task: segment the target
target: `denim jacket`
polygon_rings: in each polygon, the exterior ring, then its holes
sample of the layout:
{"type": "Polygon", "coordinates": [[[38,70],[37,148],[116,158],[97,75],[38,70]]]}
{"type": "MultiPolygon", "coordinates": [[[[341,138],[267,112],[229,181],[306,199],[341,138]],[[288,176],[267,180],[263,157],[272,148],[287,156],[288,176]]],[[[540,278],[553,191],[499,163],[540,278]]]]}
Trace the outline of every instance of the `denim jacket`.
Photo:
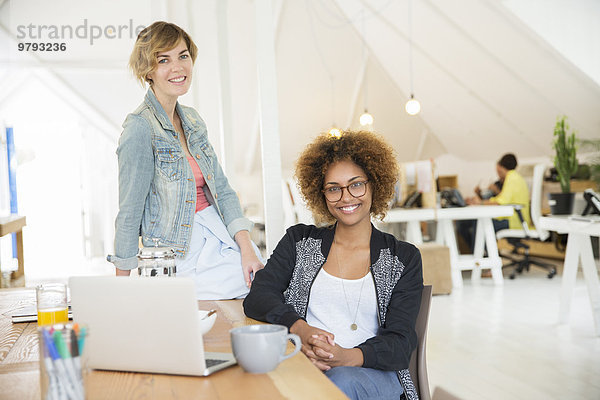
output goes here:
{"type": "MultiPolygon", "coordinates": [[[[161,246],[169,246],[175,250],[178,257],[183,257],[188,249],[196,206],[196,185],[192,170],[169,118],[151,89],[149,89],[142,104],[125,120],[117,151],[119,168],[119,210],[115,223],[115,254],[107,257],[117,268],[127,270],[137,267],[137,254],[140,234],[145,246],[152,245],[151,238],[158,238],[161,246]]],[[[213,148],[209,142],[205,124],[195,110],[177,103],[176,110],[181,120],[190,153],[198,164],[206,181],[205,192],[209,201],[216,209],[232,237],[240,230],[251,230],[253,223],[244,217],[237,195],[230,186],[223,172],[213,148]]]]}

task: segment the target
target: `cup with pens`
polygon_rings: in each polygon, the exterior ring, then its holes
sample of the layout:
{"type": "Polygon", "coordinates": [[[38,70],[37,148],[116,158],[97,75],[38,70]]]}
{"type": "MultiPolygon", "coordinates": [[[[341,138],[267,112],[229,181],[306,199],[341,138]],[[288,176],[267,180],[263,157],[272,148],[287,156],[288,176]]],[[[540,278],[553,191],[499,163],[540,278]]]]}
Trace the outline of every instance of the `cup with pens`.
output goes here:
{"type": "Polygon", "coordinates": [[[46,325],[38,327],[38,334],[40,350],[40,377],[42,400],[85,400],[85,389],[84,384],[85,368],[82,361],[82,357],[86,339],[88,335],[87,328],[76,323],[69,323],[65,324],[58,324],[46,325]]]}

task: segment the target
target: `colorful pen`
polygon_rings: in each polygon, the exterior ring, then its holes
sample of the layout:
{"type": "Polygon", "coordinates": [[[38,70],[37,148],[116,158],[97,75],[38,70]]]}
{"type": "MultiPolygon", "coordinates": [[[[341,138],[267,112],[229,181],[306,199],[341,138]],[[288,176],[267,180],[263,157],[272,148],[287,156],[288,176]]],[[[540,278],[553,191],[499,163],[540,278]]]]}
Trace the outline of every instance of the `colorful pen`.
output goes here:
{"type": "Polygon", "coordinates": [[[44,329],[43,333],[53,364],[55,368],[57,380],[60,383],[59,388],[61,388],[66,392],[66,396],[62,396],[61,397],[59,393],[60,398],[66,397],[72,399],[77,399],[76,395],[69,381],[68,377],[63,361],[60,357],[56,348],[52,337],[51,337],[49,332],[44,329]]]}
{"type": "Polygon", "coordinates": [[[54,361],[61,373],[60,376],[63,377],[63,381],[65,384],[68,396],[73,399],[83,399],[83,392],[75,373],[72,361],[70,358],[70,354],[64,341],[61,330],[55,330],[53,335],[54,343],[60,357],[54,361]]]}
{"type": "Polygon", "coordinates": [[[81,382],[82,377],[81,370],[81,364],[79,355],[78,342],[76,332],[73,328],[70,331],[70,337],[71,355],[78,378],[81,382]]]}
{"type": "Polygon", "coordinates": [[[83,350],[86,336],[87,335],[87,331],[86,327],[81,327],[80,330],[78,337],[78,346],[79,354],[83,354],[83,350]]]}
{"type": "Polygon", "coordinates": [[[60,387],[58,383],[58,377],[56,376],[57,370],[56,372],[52,362],[51,353],[51,341],[47,330],[42,328],[42,339],[45,344],[46,351],[41,352],[44,357],[44,363],[48,376],[48,388],[47,399],[60,400],[64,397],[62,391],[59,393],[60,387]]]}

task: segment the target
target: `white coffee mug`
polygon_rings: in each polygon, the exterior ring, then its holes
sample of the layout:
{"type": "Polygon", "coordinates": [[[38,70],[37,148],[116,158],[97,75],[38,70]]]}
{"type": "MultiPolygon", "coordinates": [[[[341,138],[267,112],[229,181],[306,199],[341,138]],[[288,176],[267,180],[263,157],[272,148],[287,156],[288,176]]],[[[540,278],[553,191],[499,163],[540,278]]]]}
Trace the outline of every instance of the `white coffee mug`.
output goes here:
{"type": "Polygon", "coordinates": [[[288,333],[287,327],[280,325],[261,324],[244,326],[230,330],[230,334],[234,357],[235,357],[238,363],[246,372],[253,373],[265,373],[273,370],[284,360],[291,357],[299,352],[301,348],[301,341],[298,335],[288,333]],[[285,355],[288,339],[290,339],[295,343],[295,349],[289,354],[285,355]]]}

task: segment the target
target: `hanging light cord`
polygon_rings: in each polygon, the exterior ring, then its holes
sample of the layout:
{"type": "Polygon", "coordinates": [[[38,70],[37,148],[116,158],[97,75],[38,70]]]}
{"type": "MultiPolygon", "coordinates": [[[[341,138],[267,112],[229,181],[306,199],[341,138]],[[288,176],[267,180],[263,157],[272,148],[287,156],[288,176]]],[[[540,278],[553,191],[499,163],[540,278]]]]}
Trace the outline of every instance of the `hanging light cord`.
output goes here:
{"type": "Polygon", "coordinates": [[[364,86],[363,90],[364,94],[363,101],[364,102],[363,106],[364,110],[367,110],[368,96],[368,67],[366,63],[368,56],[366,40],[367,40],[366,35],[366,19],[364,11],[365,10],[363,5],[362,14],[362,27],[363,33],[362,31],[363,38],[362,43],[363,41],[363,62],[365,62],[364,80],[363,85],[364,86]]]}
{"type": "Polygon", "coordinates": [[[410,89],[411,99],[414,95],[413,80],[413,70],[412,47],[412,0],[408,0],[408,27],[409,49],[409,73],[410,89]]]}

